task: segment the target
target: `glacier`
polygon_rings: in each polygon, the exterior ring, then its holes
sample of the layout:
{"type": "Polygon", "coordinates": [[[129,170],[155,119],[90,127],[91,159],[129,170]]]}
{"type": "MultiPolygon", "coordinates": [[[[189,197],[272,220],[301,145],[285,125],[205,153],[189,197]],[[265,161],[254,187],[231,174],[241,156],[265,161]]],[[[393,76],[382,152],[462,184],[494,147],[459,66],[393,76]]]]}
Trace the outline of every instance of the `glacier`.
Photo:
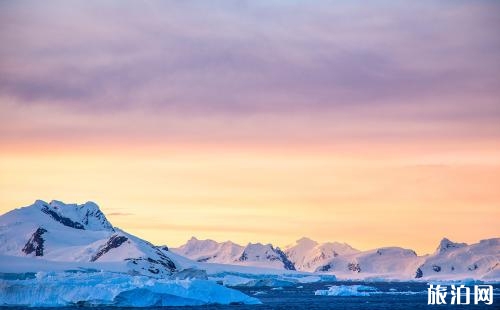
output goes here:
{"type": "Polygon", "coordinates": [[[371,293],[377,291],[377,289],[373,287],[369,286],[361,285],[340,285],[338,286],[330,286],[328,290],[316,290],[314,295],[327,296],[370,296],[371,293]]]}
{"type": "Polygon", "coordinates": [[[39,272],[26,279],[0,279],[0,305],[30,306],[35,307],[82,306],[112,306],[135,307],[164,306],[180,306],[214,304],[260,304],[259,300],[232,289],[217,284],[211,281],[195,279],[172,280],[152,278],[147,276],[134,276],[121,273],[103,272],[39,272]]]}
{"type": "Polygon", "coordinates": [[[38,306],[99,305],[128,306],[168,306],[241,303],[248,304],[257,304],[259,300],[208,280],[206,271],[201,268],[198,263],[171,252],[167,247],[157,246],[113,226],[95,203],[89,202],[82,204],[68,204],[55,200],[48,203],[38,199],[33,205],[10,211],[0,217],[0,305],[38,306]]]}
{"type": "MultiPolygon", "coordinates": [[[[136,306],[166,306],[224,304],[257,304],[259,300],[232,289],[230,287],[298,287],[302,284],[343,280],[386,281],[442,281],[459,280],[497,282],[500,278],[500,238],[485,239],[475,244],[456,243],[444,238],[433,254],[420,256],[410,249],[387,247],[364,251],[357,250],[345,243],[331,242],[321,244],[304,237],[283,250],[270,244],[255,243],[241,246],[229,241],[221,243],[193,238],[178,249],[155,245],[113,226],[95,203],[68,204],[55,200],[48,203],[38,199],[33,205],[13,210],[0,216],[0,305],[43,306],[97,305],[136,306]]],[[[320,295],[351,294],[376,294],[356,287],[339,287],[316,291],[320,295]]]]}

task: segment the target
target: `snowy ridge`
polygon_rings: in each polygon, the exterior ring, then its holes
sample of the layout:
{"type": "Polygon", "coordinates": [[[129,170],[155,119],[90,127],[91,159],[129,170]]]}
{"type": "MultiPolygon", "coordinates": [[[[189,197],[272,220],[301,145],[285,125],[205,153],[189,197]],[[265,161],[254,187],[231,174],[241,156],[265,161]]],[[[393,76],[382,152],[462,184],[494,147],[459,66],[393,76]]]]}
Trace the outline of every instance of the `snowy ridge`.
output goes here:
{"type": "MultiPolygon", "coordinates": [[[[444,237],[433,254],[419,257],[413,250],[396,247],[385,247],[361,252],[344,243],[334,242],[320,243],[304,237],[283,250],[270,244],[252,243],[242,246],[229,241],[220,243],[212,240],[191,239],[183,246],[171,250],[166,246],[157,246],[113,226],[95,203],[88,202],[81,205],[53,201],[49,203],[38,200],[33,205],[8,212],[0,217],[0,291],[9,293],[0,294],[0,305],[60,306],[83,305],[151,306],[166,305],[197,305],[211,303],[259,303],[257,300],[217,284],[221,283],[227,286],[289,286],[318,281],[333,281],[337,279],[442,281],[472,279],[492,282],[500,281],[500,238],[485,239],[475,244],[455,243],[444,237]],[[138,303],[138,295],[144,296],[138,303]]],[[[338,288],[320,294],[354,294],[351,289],[338,288]]]]}
{"type": "Polygon", "coordinates": [[[121,271],[150,276],[169,276],[192,265],[188,260],[163,249],[112,226],[95,203],[89,202],[81,205],[73,204],[65,204],[59,201],[45,202],[38,199],[33,205],[8,212],[0,217],[0,255],[44,258],[45,260],[63,262],[114,262],[121,266],[121,271]]]}
{"type": "Polygon", "coordinates": [[[177,249],[170,249],[179,254],[187,257],[198,262],[203,262],[218,263],[222,264],[227,263],[232,263],[237,261],[244,249],[245,248],[230,241],[219,243],[213,240],[199,240],[193,237],[185,244],[177,249]]]}
{"type": "Polygon", "coordinates": [[[476,244],[455,243],[446,238],[440,242],[435,253],[431,255],[418,256],[413,250],[396,247],[386,247],[365,251],[360,251],[345,243],[334,242],[320,243],[308,238],[303,238],[288,246],[282,251],[270,245],[250,244],[245,247],[229,241],[221,243],[211,240],[200,240],[193,238],[184,245],[172,250],[177,253],[199,261],[222,264],[254,266],[310,272],[318,274],[331,274],[341,279],[387,280],[423,280],[440,279],[444,280],[463,279],[491,280],[496,281],[500,280],[500,238],[483,240],[476,244]],[[294,267],[285,268],[285,261],[294,267]],[[280,251],[284,256],[278,257],[280,251]]]}
{"type": "Polygon", "coordinates": [[[173,252],[199,262],[227,264],[246,266],[272,268],[276,269],[295,270],[294,264],[290,261],[285,253],[278,247],[274,247],[270,244],[253,243],[243,246],[237,244],[230,241],[219,243],[213,240],[199,240],[193,237],[187,243],[178,248],[171,248],[173,252]]]}
{"type": "Polygon", "coordinates": [[[387,247],[371,250],[337,256],[330,260],[322,266],[318,267],[317,271],[324,272],[333,272],[342,278],[355,279],[379,278],[409,280],[415,278],[415,273],[419,265],[423,262],[424,258],[418,256],[413,250],[396,247],[387,247]]]}
{"type": "Polygon", "coordinates": [[[285,249],[285,253],[294,264],[297,270],[312,272],[316,271],[321,266],[327,261],[337,256],[357,253],[360,252],[349,245],[345,243],[333,242],[329,242],[321,244],[308,238],[302,238],[297,240],[295,244],[288,245],[285,249]]]}
{"type": "Polygon", "coordinates": [[[47,204],[45,201],[37,200],[34,205],[39,208],[43,212],[47,214],[60,223],[66,226],[78,229],[103,230],[113,231],[113,227],[109,222],[96,204],[92,202],[87,202],[83,205],[73,204],[64,204],[63,202],[54,200],[47,204]]]}
{"type": "Polygon", "coordinates": [[[490,280],[500,280],[500,238],[495,238],[482,240],[478,243],[469,245],[462,243],[453,243],[444,237],[435,253],[427,257],[423,263],[418,269],[418,275],[430,279],[444,279],[460,277],[467,277],[475,279],[490,280]]]}
{"type": "Polygon", "coordinates": [[[237,303],[256,304],[258,300],[208,280],[206,271],[200,268],[200,264],[170,252],[166,246],[157,246],[112,226],[95,203],[89,202],[82,205],[68,204],[59,201],[45,202],[38,199],[33,205],[8,212],[0,217],[0,300],[0,305],[37,306],[111,305],[116,306],[161,306],[198,305],[218,303],[225,304],[237,303]]]}

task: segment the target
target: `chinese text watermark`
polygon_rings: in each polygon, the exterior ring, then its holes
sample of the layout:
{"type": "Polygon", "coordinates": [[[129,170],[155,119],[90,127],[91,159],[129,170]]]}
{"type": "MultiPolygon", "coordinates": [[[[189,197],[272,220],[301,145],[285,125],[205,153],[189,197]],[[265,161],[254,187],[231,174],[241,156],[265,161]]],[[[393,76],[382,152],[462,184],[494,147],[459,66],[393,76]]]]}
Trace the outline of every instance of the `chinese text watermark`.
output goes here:
{"type": "Polygon", "coordinates": [[[471,304],[471,290],[473,297],[473,304],[483,303],[490,306],[493,302],[493,285],[474,285],[473,289],[464,285],[451,285],[449,291],[447,286],[429,284],[428,293],[428,305],[435,305],[446,304],[449,300],[449,304],[464,305],[471,304]]]}

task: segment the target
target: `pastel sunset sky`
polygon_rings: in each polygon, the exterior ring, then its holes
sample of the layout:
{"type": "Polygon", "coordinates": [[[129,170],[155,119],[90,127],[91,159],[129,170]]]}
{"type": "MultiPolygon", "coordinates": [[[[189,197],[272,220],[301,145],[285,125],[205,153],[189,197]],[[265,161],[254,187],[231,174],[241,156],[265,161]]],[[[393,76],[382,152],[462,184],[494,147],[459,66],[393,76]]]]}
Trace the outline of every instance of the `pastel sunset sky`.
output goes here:
{"type": "Polygon", "coordinates": [[[500,1],[235,1],[1,1],[0,6],[0,214],[40,199],[82,203],[89,200],[97,202],[114,225],[160,245],[178,246],[192,236],[239,242],[271,242],[282,247],[305,235],[319,241],[343,241],[361,249],[395,245],[416,249],[419,254],[432,252],[443,236],[466,243],[500,235],[500,1]]]}

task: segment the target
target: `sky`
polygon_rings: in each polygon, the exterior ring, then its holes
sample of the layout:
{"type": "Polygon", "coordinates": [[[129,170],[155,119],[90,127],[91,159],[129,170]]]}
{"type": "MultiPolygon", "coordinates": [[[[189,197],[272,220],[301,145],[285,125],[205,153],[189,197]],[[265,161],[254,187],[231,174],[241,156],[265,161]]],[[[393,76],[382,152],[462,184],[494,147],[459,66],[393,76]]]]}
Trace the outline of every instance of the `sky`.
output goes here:
{"type": "Polygon", "coordinates": [[[82,203],[95,200],[114,225],[160,245],[179,246],[192,236],[242,243],[261,242],[284,246],[304,236],[320,241],[342,241],[360,249],[395,245],[414,249],[420,254],[433,252],[442,237],[470,243],[500,235],[500,2],[488,1],[187,1],[4,1],[0,3],[0,213],[30,204],[37,199],[82,203]]]}

